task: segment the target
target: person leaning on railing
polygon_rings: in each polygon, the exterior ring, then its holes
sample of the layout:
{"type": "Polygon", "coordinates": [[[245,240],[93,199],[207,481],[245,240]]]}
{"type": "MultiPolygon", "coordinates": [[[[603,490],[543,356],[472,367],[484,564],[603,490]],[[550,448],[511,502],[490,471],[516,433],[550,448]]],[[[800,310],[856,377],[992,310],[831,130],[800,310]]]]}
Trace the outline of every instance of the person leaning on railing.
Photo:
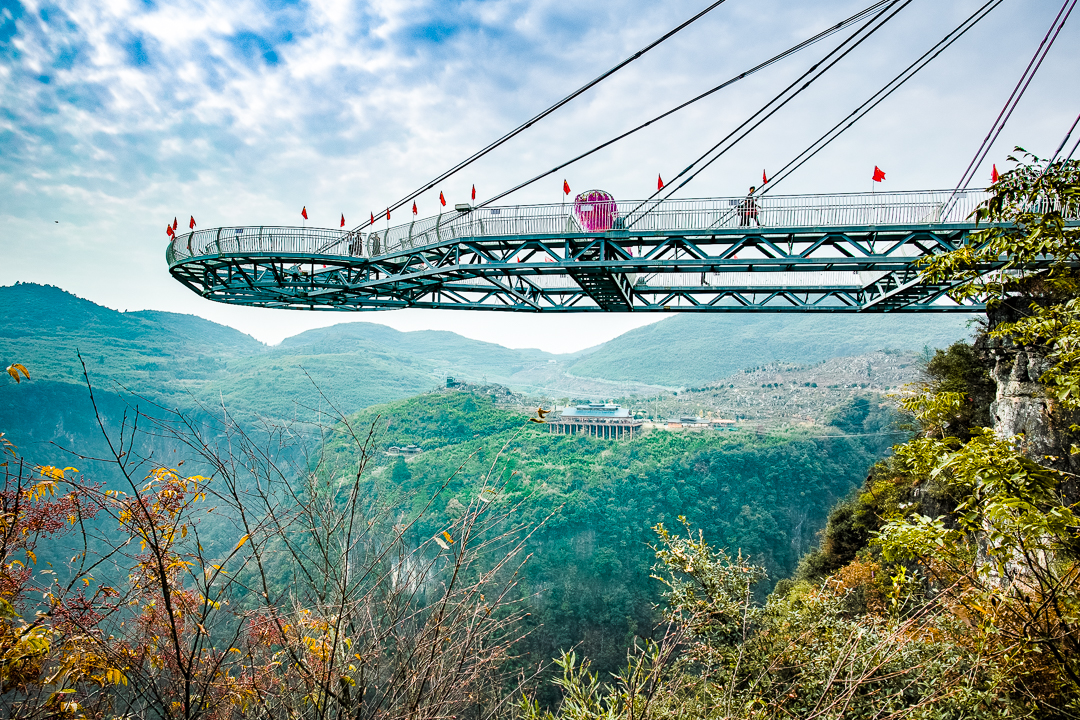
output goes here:
{"type": "Polygon", "coordinates": [[[751,185],[747,196],[742,202],[740,206],[740,226],[749,226],[751,218],[760,227],[761,224],[758,218],[759,212],[756,197],[753,196],[757,188],[751,185]]]}

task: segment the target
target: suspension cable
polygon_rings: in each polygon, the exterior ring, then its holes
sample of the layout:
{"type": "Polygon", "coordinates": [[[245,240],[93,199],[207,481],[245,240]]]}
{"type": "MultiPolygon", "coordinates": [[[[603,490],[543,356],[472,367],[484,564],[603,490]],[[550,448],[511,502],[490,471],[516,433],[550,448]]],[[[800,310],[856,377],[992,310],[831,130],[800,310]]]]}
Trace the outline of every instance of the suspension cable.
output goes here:
{"type": "Polygon", "coordinates": [[[757,65],[637,126],[558,165],[476,205],[477,208],[482,208],[549,176],[626,138],[673,114],[808,47],[861,20],[882,6],[887,4],[891,0],[880,0],[871,6],[808,39],[801,42],[757,65]]]}
{"type": "MultiPolygon", "coordinates": [[[[869,38],[907,6],[912,0],[905,0],[896,7],[902,0],[893,0],[889,4],[799,77],[721,140],[696,159],[675,177],[672,182],[690,173],[686,179],[666,192],[666,196],[635,218],[626,227],[631,227],[657,207],[660,203],[686,185],[774,114],[809,87],[836,64],[869,38]],[[727,146],[714,155],[712,154],[726,142],[727,146]],[[822,64],[835,55],[834,59],[822,68],[822,64]],[[695,170],[698,163],[704,163],[695,170]],[[749,125],[760,116],[757,122],[749,125]]],[[[632,215],[666,191],[658,190],[632,210],[628,215],[632,215]]]]}
{"type": "Polygon", "coordinates": [[[1071,160],[1076,152],[1079,147],[1080,149],[1080,138],[1078,138],[1077,143],[1073,147],[1066,158],[1066,160],[1071,160]]]}
{"type": "MultiPolygon", "coordinates": [[[[653,49],[713,10],[723,4],[727,0],[716,0],[707,7],[665,34],[541,112],[422,186],[388,207],[387,212],[400,208],[435,186],[493,151],[573,100],[653,49]]],[[[352,232],[358,232],[372,224],[370,220],[364,222],[352,232]]]]}
{"type": "Polygon", "coordinates": [[[981,165],[993,144],[997,139],[1046,56],[1076,4],[1077,0],[1065,0],[1054,20],[996,119],[986,137],[980,145],[945,206],[947,206],[958,191],[967,188],[979,166],[981,165]]]}
{"type": "Polygon", "coordinates": [[[902,86],[1001,4],[1005,0],[989,0],[933,46],[842,120],[834,126],[778,171],[765,187],[761,188],[760,195],[766,194],[827,146],[902,86]]]}
{"type": "MultiPolygon", "coordinates": [[[[1061,142],[1054,154],[1049,161],[1048,166],[1056,160],[1064,148],[1080,120],[1080,114],[1077,117],[1061,142]]],[[[1071,158],[1072,153],[1070,153],[1067,159],[1071,158]]],[[[1073,151],[1075,153],[1075,145],[1073,151]]]]}

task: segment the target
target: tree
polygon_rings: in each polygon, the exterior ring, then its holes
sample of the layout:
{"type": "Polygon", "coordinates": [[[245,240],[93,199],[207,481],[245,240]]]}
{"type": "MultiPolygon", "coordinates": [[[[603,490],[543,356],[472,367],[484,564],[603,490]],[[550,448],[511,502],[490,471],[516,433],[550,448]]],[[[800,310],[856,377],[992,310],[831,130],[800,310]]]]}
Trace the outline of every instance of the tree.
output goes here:
{"type": "MultiPolygon", "coordinates": [[[[562,659],[565,702],[553,716],[526,705],[526,718],[663,717],[1077,717],[1080,713],[1080,520],[1076,513],[1076,475],[1050,466],[1059,461],[1033,451],[1029,438],[997,435],[987,427],[992,389],[978,340],[975,348],[956,346],[928,357],[927,380],[901,405],[915,415],[919,433],[873,470],[862,491],[831,516],[824,550],[806,560],[802,580],[783,582],[765,605],[754,605],[750,588],[758,572],[744,559],[711,549],[699,533],[678,537],[659,527],[657,577],[667,585],[669,635],[684,652],[662,656],[654,649],[633,655],[627,674],[606,688],[571,656],[562,659]],[[654,685],[629,683],[631,669],[649,667],[654,685]]],[[[982,228],[959,250],[930,258],[924,272],[929,279],[954,285],[954,298],[983,297],[991,307],[991,351],[1012,355],[1022,371],[996,381],[1041,379],[1051,387],[1050,423],[1080,406],[1080,235],[1074,221],[1080,210],[1080,169],[1074,161],[1047,163],[1029,156],[1029,161],[1002,177],[991,200],[977,211],[982,228]]],[[[865,415],[855,406],[833,420],[840,428],[855,428],[865,415]]]]}
{"type": "Polygon", "coordinates": [[[1001,683],[994,660],[976,645],[953,642],[955,618],[926,603],[917,582],[901,568],[891,575],[873,563],[853,564],[819,587],[803,583],[761,605],[754,602],[752,588],[765,574],[745,558],[710,546],[698,531],[677,535],[658,525],[655,576],[664,583],[668,630],[661,642],[649,644],[631,654],[624,672],[604,684],[570,653],[561,657],[563,701],[554,713],[524,701],[520,712],[525,720],[571,720],[661,718],[755,719],[884,717],[901,718],[1013,717],[1018,708],[1000,693],[1001,683]],[[858,586],[874,594],[870,612],[852,613],[846,600],[858,586]]]}
{"type": "Polygon", "coordinates": [[[931,280],[957,283],[953,296],[985,298],[991,322],[988,335],[997,356],[998,410],[1011,385],[1042,383],[1050,401],[1027,413],[1030,438],[1015,434],[1015,422],[999,422],[995,428],[955,428],[955,421],[976,422],[981,417],[967,406],[978,393],[968,393],[978,376],[938,353],[938,380],[902,404],[920,420],[921,436],[897,448],[895,463],[924,488],[932,487],[949,498],[953,511],[933,516],[922,513],[914,502],[899,505],[881,529],[877,541],[887,562],[915,562],[927,575],[926,587],[937,603],[967,624],[976,638],[1003,660],[1013,695],[1053,716],[1073,717],[1080,708],[1080,560],[1076,506],[1077,475],[1065,470],[1072,460],[1044,451],[1060,441],[1080,405],[1080,225],[1080,163],[1068,160],[1049,163],[1027,154],[1027,161],[1001,177],[990,200],[975,213],[983,227],[961,249],[929,259],[925,272],[931,280]]]}
{"type": "Polygon", "coordinates": [[[403,488],[407,488],[411,486],[412,482],[412,477],[407,465],[403,457],[399,455],[395,460],[391,468],[390,475],[390,482],[394,487],[403,488]]]}
{"type": "Polygon", "coordinates": [[[409,516],[363,491],[379,420],[360,428],[339,414],[322,432],[347,438],[354,446],[351,455],[328,458],[320,435],[313,453],[304,450],[302,428],[267,425],[260,430],[240,426],[225,412],[211,419],[135,407],[113,430],[97,416],[110,453],[106,461],[126,485],[121,490],[86,481],[77,470],[31,463],[0,435],[4,486],[0,491],[0,704],[6,717],[315,718],[441,718],[449,714],[482,718],[497,713],[507,700],[506,659],[522,613],[514,589],[530,528],[515,521],[517,507],[503,500],[499,451],[463,511],[432,537],[416,537],[417,525],[450,479],[409,516]],[[70,560],[54,567],[36,567],[39,541],[66,548],[70,560]],[[186,458],[166,465],[138,447],[187,449],[186,458]]]}
{"type": "Polygon", "coordinates": [[[986,301],[990,312],[1004,319],[991,328],[990,336],[1044,349],[1049,363],[1038,378],[1065,408],[1080,409],[1080,223],[1080,160],[1045,161],[1017,147],[1022,159],[1010,157],[1018,166],[1002,175],[992,188],[993,196],[974,213],[982,228],[972,234],[961,248],[928,258],[922,273],[930,281],[956,284],[950,294],[955,299],[979,298],[986,301]]]}

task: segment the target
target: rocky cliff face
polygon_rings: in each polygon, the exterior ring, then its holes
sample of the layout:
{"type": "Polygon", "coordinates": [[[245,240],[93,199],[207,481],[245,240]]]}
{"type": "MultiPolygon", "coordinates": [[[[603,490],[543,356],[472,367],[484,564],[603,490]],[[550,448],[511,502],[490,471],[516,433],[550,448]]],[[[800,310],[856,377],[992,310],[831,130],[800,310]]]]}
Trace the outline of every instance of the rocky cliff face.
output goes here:
{"type": "MultiPolygon", "coordinates": [[[[1019,451],[1039,464],[1076,475],[1080,473],[1080,454],[1073,455],[1070,450],[1080,437],[1069,427],[1080,423],[1080,413],[1066,410],[1046,393],[1046,387],[1038,380],[1049,366],[1044,347],[1020,345],[1008,338],[992,338],[983,336],[979,342],[988,361],[992,363],[992,376],[996,385],[996,396],[990,407],[994,430],[999,437],[1021,437],[1019,451]]],[[[1005,577],[1000,577],[996,568],[990,571],[990,579],[1004,584],[1030,575],[1029,559],[1018,557],[1002,566],[1005,577]]],[[[1019,314],[1015,305],[988,312],[989,328],[1017,319],[1019,314]]],[[[1074,478],[1061,489],[1067,503],[1080,499],[1080,484],[1074,478]]],[[[979,558],[988,563],[988,541],[985,536],[979,543],[979,558]]]]}
{"type": "MultiPolygon", "coordinates": [[[[997,386],[996,397],[990,408],[995,432],[1002,437],[1023,435],[1021,452],[1036,462],[1057,469],[1073,473],[1080,473],[1080,455],[1070,455],[1070,449],[1077,438],[1069,428],[1080,421],[1078,413],[1066,411],[1048,395],[1039,379],[1049,365],[1043,348],[1019,345],[1010,339],[984,338],[980,342],[988,359],[992,364],[992,375],[997,386]]],[[[1016,319],[1018,312],[1015,306],[1004,306],[988,313],[991,328],[1016,319]]]]}

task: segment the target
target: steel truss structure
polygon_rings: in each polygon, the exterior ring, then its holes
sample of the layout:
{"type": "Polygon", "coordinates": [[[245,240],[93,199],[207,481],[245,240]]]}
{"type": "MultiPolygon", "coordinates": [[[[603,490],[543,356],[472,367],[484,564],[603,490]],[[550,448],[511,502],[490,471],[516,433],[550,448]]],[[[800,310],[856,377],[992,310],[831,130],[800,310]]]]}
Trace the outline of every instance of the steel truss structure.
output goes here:
{"type": "Polygon", "coordinates": [[[949,285],[924,282],[919,273],[918,260],[960,247],[975,226],[967,217],[985,194],[976,190],[954,198],[947,192],[784,197],[756,200],[752,217],[742,197],[668,202],[655,206],[619,202],[610,231],[585,233],[567,207],[555,205],[477,208],[390,228],[382,234],[296,228],[260,227],[222,228],[176,236],[167,252],[171,275],[201,296],[219,302],[260,307],[356,311],[407,308],[440,308],[545,312],[970,312],[984,309],[979,302],[957,303],[948,298],[949,285]]]}

